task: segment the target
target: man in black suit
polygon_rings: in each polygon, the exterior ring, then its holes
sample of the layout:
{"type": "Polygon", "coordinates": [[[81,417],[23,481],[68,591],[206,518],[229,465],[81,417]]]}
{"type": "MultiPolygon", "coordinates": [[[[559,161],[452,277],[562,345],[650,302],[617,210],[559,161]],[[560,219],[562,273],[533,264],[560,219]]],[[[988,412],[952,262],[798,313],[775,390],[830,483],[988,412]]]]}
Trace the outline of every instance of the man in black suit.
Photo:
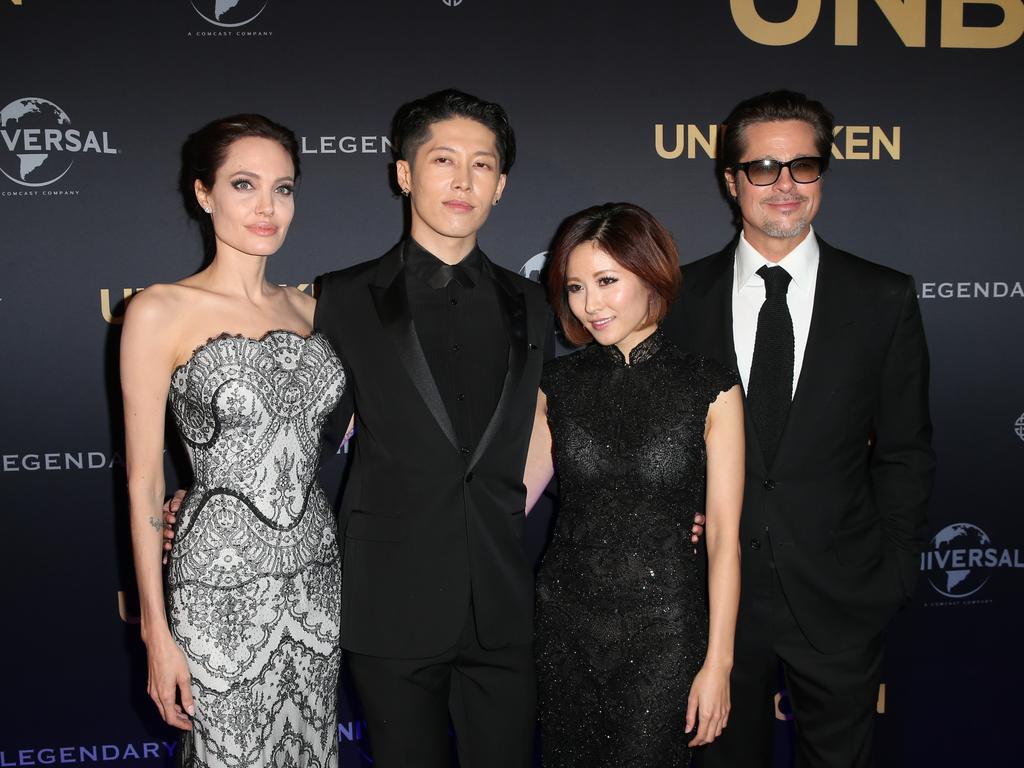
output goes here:
{"type": "Polygon", "coordinates": [[[934,468],[928,400],[928,355],[912,277],[830,247],[810,227],[819,206],[832,143],[832,118],[820,103],[780,90],[741,102],[727,119],[720,156],[727,191],[738,209],[743,231],[723,250],[683,268],[683,291],[665,327],[682,347],[713,356],[738,368],[747,396],[746,488],[741,527],[742,585],[732,681],[732,710],[726,731],[699,758],[706,768],[772,765],[773,696],[780,662],[796,722],[797,765],[834,768],[871,765],[874,715],[882,661],[884,629],[895,612],[912,594],[934,468]]]}
{"type": "Polygon", "coordinates": [[[443,91],[403,106],[395,118],[394,145],[398,185],[410,201],[410,235],[384,256],[322,277],[315,321],[341,356],[353,388],[357,436],[339,517],[343,546],[342,646],[365,709],[376,766],[449,766],[448,718],[453,720],[463,768],[524,767],[530,764],[535,714],[535,686],[532,652],[533,574],[523,543],[525,491],[522,481],[542,365],[552,352],[552,318],[540,286],[490,262],[477,245],[477,232],[501,197],[515,154],[514,135],[502,107],[456,91],[443,91]]]}

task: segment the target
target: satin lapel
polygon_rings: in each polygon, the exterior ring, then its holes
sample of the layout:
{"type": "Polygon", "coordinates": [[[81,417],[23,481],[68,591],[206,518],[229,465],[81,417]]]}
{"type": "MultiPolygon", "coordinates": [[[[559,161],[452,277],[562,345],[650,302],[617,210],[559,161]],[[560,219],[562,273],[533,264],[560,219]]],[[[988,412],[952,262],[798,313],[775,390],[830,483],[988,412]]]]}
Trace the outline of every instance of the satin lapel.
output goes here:
{"type": "Polygon", "coordinates": [[[484,267],[493,279],[499,303],[501,307],[508,337],[508,366],[501,393],[494,411],[467,466],[471,469],[484,453],[494,438],[510,408],[511,402],[525,371],[527,348],[527,330],[525,296],[502,272],[493,268],[485,258],[484,267]]]}
{"type": "Polygon", "coordinates": [[[382,284],[369,286],[381,326],[390,337],[409,376],[430,412],[453,447],[459,448],[453,427],[415,331],[409,306],[403,270],[404,261],[403,246],[399,246],[384,257],[377,276],[382,284]]]}
{"type": "Polygon", "coordinates": [[[784,457],[788,443],[796,439],[808,429],[814,429],[815,400],[827,397],[832,389],[833,373],[841,363],[839,356],[846,354],[847,346],[842,343],[842,336],[856,320],[857,304],[856,293],[850,290],[850,281],[843,278],[841,261],[842,255],[819,239],[820,257],[807,344],[794,397],[776,456],[776,465],[784,457]]]}
{"type": "MultiPolygon", "coordinates": [[[[714,267],[705,290],[705,306],[709,319],[707,325],[709,334],[714,334],[709,340],[709,348],[716,350],[715,356],[738,372],[738,363],[735,347],[732,304],[736,240],[734,241],[716,256],[714,267]]],[[[745,426],[746,440],[748,444],[747,457],[753,460],[755,467],[762,475],[765,471],[763,453],[756,430],[750,418],[749,409],[745,408],[745,426]]]]}

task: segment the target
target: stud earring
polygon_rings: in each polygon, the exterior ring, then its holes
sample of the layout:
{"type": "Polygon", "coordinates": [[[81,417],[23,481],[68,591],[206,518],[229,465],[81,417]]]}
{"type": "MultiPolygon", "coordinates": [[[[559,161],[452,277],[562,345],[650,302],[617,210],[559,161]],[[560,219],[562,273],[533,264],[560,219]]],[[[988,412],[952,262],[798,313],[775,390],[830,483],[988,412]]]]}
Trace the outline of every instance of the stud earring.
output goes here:
{"type": "Polygon", "coordinates": [[[410,195],[410,191],[407,189],[403,188],[401,191],[402,196],[406,197],[407,199],[410,195]]]}
{"type": "Polygon", "coordinates": [[[204,212],[208,214],[212,213],[212,209],[210,207],[206,206],[203,207],[204,212]]]}

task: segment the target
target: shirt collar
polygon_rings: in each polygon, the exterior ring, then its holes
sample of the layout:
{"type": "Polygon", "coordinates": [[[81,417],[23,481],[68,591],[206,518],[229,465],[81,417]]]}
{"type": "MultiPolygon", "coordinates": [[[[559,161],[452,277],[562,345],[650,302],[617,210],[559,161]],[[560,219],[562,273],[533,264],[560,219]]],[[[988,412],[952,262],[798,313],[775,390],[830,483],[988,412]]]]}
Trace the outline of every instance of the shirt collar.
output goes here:
{"type": "Polygon", "coordinates": [[[774,263],[767,260],[746,240],[745,236],[741,233],[735,254],[735,279],[734,290],[737,294],[742,288],[761,280],[755,274],[762,265],[781,266],[791,275],[793,285],[802,292],[808,292],[817,270],[820,254],[820,248],[812,226],[809,231],[803,241],[780,261],[774,263]]]}
{"type": "MultiPolygon", "coordinates": [[[[425,283],[430,285],[440,271],[447,265],[410,237],[405,250],[405,265],[407,270],[425,283]]],[[[473,250],[457,265],[468,274],[471,281],[476,285],[481,280],[483,269],[483,256],[478,246],[474,246],[473,250]]]]}

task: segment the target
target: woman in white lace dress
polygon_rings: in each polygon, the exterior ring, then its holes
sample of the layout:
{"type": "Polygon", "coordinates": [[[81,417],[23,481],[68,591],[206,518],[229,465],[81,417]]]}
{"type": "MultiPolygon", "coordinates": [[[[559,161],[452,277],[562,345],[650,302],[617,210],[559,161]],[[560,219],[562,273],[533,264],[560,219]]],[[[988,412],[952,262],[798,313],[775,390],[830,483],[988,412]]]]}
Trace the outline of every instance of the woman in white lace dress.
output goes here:
{"type": "Polygon", "coordinates": [[[299,172],[298,148],[293,132],[259,115],[240,115],[215,121],[191,136],[185,146],[182,185],[190,213],[200,221],[211,262],[203,270],[176,283],[152,286],[130,302],[122,331],[121,362],[133,547],[141,604],[141,628],[148,655],[148,691],[166,722],[183,730],[178,758],[185,766],[247,766],[292,765],[318,768],[337,765],[336,690],[338,675],[341,578],[333,515],[317,480],[320,432],[326,418],[345,396],[345,372],[326,339],[312,331],[314,299],[294,289],[280,287],[266,280],[266,260],[281,247],[294,213],[294,191],[299,172]],[[175,542],[165,579],[161,569],[161,506],[164,498],[163,453],[167,402],[193,464],[194,482],[177,515],[175,542]]]}

